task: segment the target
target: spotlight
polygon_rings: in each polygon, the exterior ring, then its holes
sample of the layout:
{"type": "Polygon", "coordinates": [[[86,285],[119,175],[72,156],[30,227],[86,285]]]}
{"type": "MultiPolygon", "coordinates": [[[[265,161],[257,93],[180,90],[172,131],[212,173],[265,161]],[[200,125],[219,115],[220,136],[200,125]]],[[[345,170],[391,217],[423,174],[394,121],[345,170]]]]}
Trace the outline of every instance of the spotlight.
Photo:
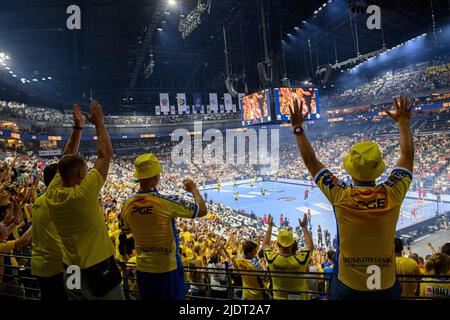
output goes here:
{"type": "Polygon", "coordinates": [[[170,6],[175,6],[176,5],[176,1],[174,0],[169,0],[168,3],[170,6]]]}
{"type": "Polygon", "coordinates": [[[52,80],[52,77],[48,76],[50,77],[47,77],[48,80],[52,80]]]}
{"type": "Polygon", "coordinates": [[[156,29],[159,31],[163,31],[163,29],[159,27],[159,28],[156,29]]]}

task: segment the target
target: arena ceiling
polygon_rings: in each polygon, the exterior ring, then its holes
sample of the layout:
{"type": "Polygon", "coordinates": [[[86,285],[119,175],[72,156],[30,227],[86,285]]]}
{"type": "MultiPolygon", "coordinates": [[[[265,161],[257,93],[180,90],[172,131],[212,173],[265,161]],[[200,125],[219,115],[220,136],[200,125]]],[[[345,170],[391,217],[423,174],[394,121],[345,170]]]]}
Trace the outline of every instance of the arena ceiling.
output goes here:
{"type": "MultiPolygon", "coordinates": [[[[0,4],[0,52],[7,52],[11,57],[11,64],[18,76],[15,80],[0,71],[1,94],[23,95],[34,101],[50,101],[56,105],[65,104],[89,98],[90,94],[101,101],[111,110],[154,107],[158,92],[224,91],[225,67],[223,32],[221,27],[225,26],[229,47],[231,73],[241,76],[245,72],[250,91],[260,87],[256,64],[264,60],[264,53],[260,25],[259,0],[212,0],[210,13],[203,13],[201,25],[183,40],[178,30],[180,15],[186,16],[194,7],[198,0],[176,0],[176,6],[169,6],[167,0],[93,0],[89,1],[61,0],[2,0],[0,4]],[[73,3],[81,7],[81,30],[68,30],[66,26],[67,7],[73,3]],[[153,73],[147,80],[144,76],[144,68],[152,61],[149,54],[153,54],[154,64],[153,73]],[[22,77],[29,79],[36,78],[40,81],[23,84],[18,80],[22,77]],[[147,33],[151,38],[150,45],[146,42],[147,33]],[[39,79],[48,76],[53,79],[44,81],[39,79]]],[[[338,54],[340,60],[354,57],[356,53],[348,19],[350,10],[340,13],[319,14],[314,18],[314,11],[329,1],[319,0],[262,0],[266,11],[269,34],[270,55],[275,66],[275,79],[281,79],[285,72],[281,39],[289,40],[285,36],[306,21],[314,27],[307,32],[313,44],[314,60],[320,65],[335,61],[335,43],[339,43],[338,54]]],[[[399,43],[432,28],[430,6],[429,1],[392,0],[388,1],[366,1],[379,3],[387,9],[383,13],[384,41],[389,45],[399,43]]],[[[299,79],[310,76],[311,65],[306,64],[300,48],[298,54],[289,54],[287,70],[290,78],[299,79]]],[[[381,35],[360,28],[358,36],[358,45],[362,53],[381,48],[381,35]]],[[[449,4],[447,0],[434,1],[435,19],[439,24],[449,17],[449,4]]],[[[364,23],[364,17],[354,18],[358,25],[364,23]]],[[[346,0],[333,0],[345,6],[349,5],[346,0]]],[[[358,5],[364,1],[354,1],[358,5]]]]}

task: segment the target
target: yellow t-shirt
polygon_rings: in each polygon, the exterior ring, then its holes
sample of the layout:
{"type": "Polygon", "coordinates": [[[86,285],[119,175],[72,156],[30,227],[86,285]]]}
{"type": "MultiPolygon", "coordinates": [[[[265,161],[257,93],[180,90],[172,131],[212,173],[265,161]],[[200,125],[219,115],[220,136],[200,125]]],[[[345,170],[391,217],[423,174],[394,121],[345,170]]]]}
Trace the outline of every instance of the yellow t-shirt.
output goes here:
{"type": "Polygon", "coordinates": [[[46,193],[46,200],[49,210],[50,216],[62,240],[64,252],[64,263],[68,265],[77,265],[81,269],[85,269],[101,262],[114,255],[114,248],[108,234],[103,215],[98,203],[98,197],[104,182],[103,178],[97,170],[93,168],[85,177],[79,185],[70,188],[62,187],[62,180],[58,172],[50,184],[46,193]]]}
{"type": "Polygon", "coordinates": [[[33,216],[32,221],[33,225],[32,232],[32,250],[31,269],[33,275],[41,277],[51,277],[64,271],[63,264],[63,245],[54,224],[50,218],[48,209],[45,198],[45,193],[35,201],[33,208],[33,216]]]}
{"type": "Polygon", "coordinates": [[[294,255],[284,256],[277,252],[274,252],[270,249],[264,251],[264,255],[270,272],[276,272],[271,274],[273,285],[273,298],[276,300],[306,300],[309,294],[305,293],[299,293],[298,291],[304,292],[309,291],[305,276],[296,274],[299,272],[306,272],[311,258],[311,251],[304,249],[294,255]],[[286,290],[292,292],[281,292],[276,290],[286,290]],[[299,276],[299,278],[293,278],[293,276],[299,276]],[[287,279],[285,276],[291,277],[287,279]]]}
{"type": "Polygon", "coordinates": [[[450,283],[446,282],[447,283],[439,283],[439,281],[445,281],[442,279],[437,279],[425,278],[422,280],[430,280],[435,281],[437,282],[429,283],[421,283],[420,286],[420,295],[425,297],[444,298],[450,298],[450,283]]]}
{"type": "MultiPolygon", "coordinates": [[[[262,288],[258,280],[258,275],[242,275],[243,285],[244,289],[243,290],[243,298],[246,300],[263,300],[263,291],[259,290],[245,289],[246,288],[262,288]]],[[[241,270],[262,271],[261,267],[257,268],[253,263],[253,262],[246,259],[242,257],[236,258],[236,269],[241,270]]]]}
{"type": "MultiPolygon", "coordinates": [[[[15,241],[13,240],[11,241],[0,242],[0,253],[5,254],[11,254],[11,253],[14,249],[15,245],[15,241]]],[[[3,277],[5,269],[5,257],[1,255],[0,256],[0,284],[3,280],[3,277]]],[[[15,260],[14,258],[11,258],[10,262],[10,266],[16,265],[15,260]]]]}
{"type": "Polygon", "coordinates": [[[175,223],[175,217],[190,218],[196,218],[199,209],[197,205],[183,200],[175,196],[166,196],[159,194],[156,190],[152,190],[147,193],[138,193],[131,197],[123,204],[120,216],[120,229],[126,233],[133,232],[137,254],[137,270],[144,272],[155,273],[167,273],[182,267],[181,258],[179,252],[179,239],[175,223]]]}
{"type": "MultiPolygon", "coordinates": [[[[416,261],[413,259],[401,256],[403,257],[396,257],[396,273],[399,280],[413,280],[413,278],[407,277],[398,277],[401,275],[421,275],[421,272],[416,261]]],[[[416,289],[418,284],[414,282],[403,282],[399,281],[399,283],[401,288],[402,296],[406,297],[410,297],[415,296],[416,289]]]]}
{"type": "Polygon", "coordinates": [[[401,205],[411,183],[412,175],[406,168],[395,168],[385,182],[377,186],[357,187],[350,186],[341,181],[327,169],[323,168],[316,175],[315,182],[333,206],[338,230],[338,236],[337,262],[334,266],[333,271],[340,281],[352,289],[362,291],[370,291],[367,285],[367,280],[373,273],[368,271],[369,266],[376,266],[380,268],[381,283],[380,290],[387,289],[393,286],[396,280],[395,267],[394,238],[401,205]]]}

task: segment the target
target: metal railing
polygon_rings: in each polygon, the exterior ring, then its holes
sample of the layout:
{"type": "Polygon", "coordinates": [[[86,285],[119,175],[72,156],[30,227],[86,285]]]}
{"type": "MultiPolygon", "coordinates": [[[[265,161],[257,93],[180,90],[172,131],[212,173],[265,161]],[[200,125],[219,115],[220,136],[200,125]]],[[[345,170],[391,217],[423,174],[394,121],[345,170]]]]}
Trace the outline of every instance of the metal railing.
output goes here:
{"type": "MultiPolygon", "coordinates": [[[[261,292],[264,299],[272,299],[276,293],[294,295],[306,300],[313,299],[326,300],[331,278],[331,273],[305,272],[286,272],[262,270],[241,270],[229,268],[224,263],[224,268],[184,267],[186,286],[186,299],[193,300],[241,300],[243,291],[261,292]],[[302,280],[306,281],[299,286],[305,289],[293,291],[273,288],[273,283],[276,278],[302,280]],[[242,277],[251,277],[258,282],[259,287],[247,287],[238,284],[243,283],[242,277]],[[313,284],[314,289],[308,288],[308,281],[313,284]],[[217,277],[222,277],[223,281],[218,281],[217,277]]],[[[0,297],[22,300],[40,300],[40,291],[38,282],[36,277],[32,275],[30,266],[31,256],[0,253],[0,257],[3,261],[0,265],[0,297]],[[19,266],[5,263],[4,257],[9,257],[24,262],[19,266]]],[[[126,300],[139,300],[139,293],[135,266],[122,262],[118,262],[123,277],[122,284],[126,300]]],[[[450,276],[410,275],[397,275],[398,284],[414,283],[416,287],[415,293],[419,293],[419,285],[423,283],[431,283],[450,284],[450,276]]],[[[402,296],[402,299],[413,299],[428,300],[436,298],[416,295],[412,296],[402,296]]]]}

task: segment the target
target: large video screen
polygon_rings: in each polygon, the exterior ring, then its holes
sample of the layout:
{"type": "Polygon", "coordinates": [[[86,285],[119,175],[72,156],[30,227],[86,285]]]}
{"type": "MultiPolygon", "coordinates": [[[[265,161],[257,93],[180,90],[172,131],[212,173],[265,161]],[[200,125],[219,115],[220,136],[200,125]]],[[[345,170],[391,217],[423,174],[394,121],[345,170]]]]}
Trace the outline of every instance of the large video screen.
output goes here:
{"type": "Polygon", "coordinates": [[[263,90],[253,94],[242,97],[243,115],[243,126],[248,125],[264,123],[271,121],[270,110],[270,90],[263,90]]]}
{"type": "Polygon", "coordinates": [[[281,88],[276,88],[274,91],[275,98],[276,114],[277,120],[286,121],[290,119],[290,111],[289,107],[293,108],[294,99],[298,99],[300,103],[303,100],[303,113],[305,113],[309,110],[310,114],[308,118],[311,119],[320,119],[319,97],[318,88],[285,88],[281,88]]]}

